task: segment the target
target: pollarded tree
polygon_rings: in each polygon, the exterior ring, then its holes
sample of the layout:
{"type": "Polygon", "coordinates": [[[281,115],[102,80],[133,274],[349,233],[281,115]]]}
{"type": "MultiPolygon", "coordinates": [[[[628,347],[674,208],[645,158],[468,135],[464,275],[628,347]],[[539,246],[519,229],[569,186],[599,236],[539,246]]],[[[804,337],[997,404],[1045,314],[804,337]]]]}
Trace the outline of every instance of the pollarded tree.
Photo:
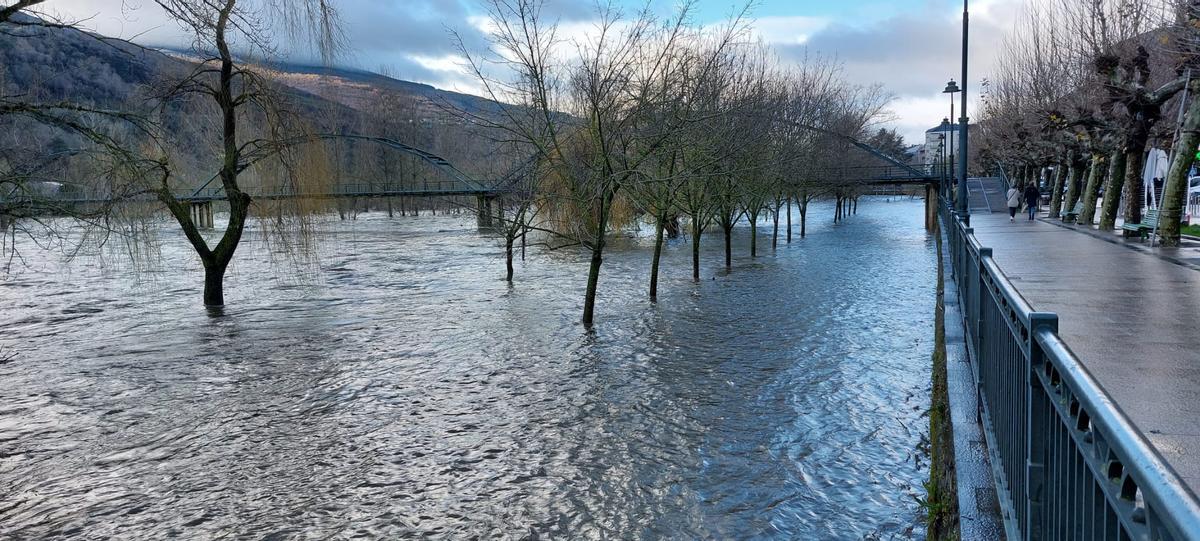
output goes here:
{"type": "Polygon", "coordinates": [[[1166,46],[1175,54],[1183,58],[1183,66],[1190,101],[1177,140],[1173,142],[1174,151],[1164,188],[1159,223],[1163,246],[1177,246],[1181,238],[1181,222],[1188,192],[1188,174],[1195,160],[1195,151],[1200,145],[1200,90],[1200,13],[1200,1],[1190,0],[1182,5],[1178,21],[1171,29],[1170,38],[1166,46]]]}

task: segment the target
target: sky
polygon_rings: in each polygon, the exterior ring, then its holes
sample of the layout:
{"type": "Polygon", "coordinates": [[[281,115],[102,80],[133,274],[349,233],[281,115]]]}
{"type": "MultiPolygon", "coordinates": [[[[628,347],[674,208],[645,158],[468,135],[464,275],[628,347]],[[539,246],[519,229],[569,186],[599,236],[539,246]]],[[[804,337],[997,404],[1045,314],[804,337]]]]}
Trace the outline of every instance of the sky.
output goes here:
{"type": "MultiPolygon", "coordinates": [[[[815,53],[835,57],[844,67],[844,76],[851,84],[880,84],[895,98],[891,104],[892,119],[884,125],[898,130],[910,144],[923,142],[925,130],[934,126],[950,113],[949,96],[941,93],[948,80],[960,78],[962,7],[961,0],[760,0],[752,5],[754,33],[774,48],[784,63],[815,53]]],[[[467,47],[478,50],[486,46],[482,10],[478,0],[336,0],[346,38],[346,49],[337,61],[338,65],[386,73],[396,78],[426,83],[443,89],[479,94],[478,85],[463,67],[450,32],[458,32],[467,47]]],[[[84,27],[106,35],[125,38],[149,46],[186,46],[190,43],[184,32],[167,18],[152,0],[49,0],[46,11],[83,22],[84,27]]],[[[980,81],[987,77],[998,50],[1020,14],[1023,0],[970,0],[970,42],[969,105],[974,111],[980,81]]],[[[562,27],[587,28],[595,18],[595,0],[547,0],[547,11],[562,27]]],[[[698,0],[693,17],[701,24],[717,24],[727,20],[743,4],[730,0],[698,0]]],[[[652,10],[670,13],[676,0],[649,0],[652,10]]],[[[299,47],[290,52],[292,61],[312,61],[312,51],[299,47]]],[[[646,0],[613,0],[632,11],[644,6],[646,0]]]]}

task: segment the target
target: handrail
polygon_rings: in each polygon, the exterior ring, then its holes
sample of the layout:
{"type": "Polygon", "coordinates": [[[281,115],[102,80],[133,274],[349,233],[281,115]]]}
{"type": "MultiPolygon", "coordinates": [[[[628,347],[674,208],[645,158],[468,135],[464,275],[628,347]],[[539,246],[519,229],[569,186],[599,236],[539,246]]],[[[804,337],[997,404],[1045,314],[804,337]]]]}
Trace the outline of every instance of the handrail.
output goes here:
{"type": "Polygon", "coordinates": [[[1058,316],[1035,311],[992,258],[992,249],[982,246],[972,230],[946,206],[941,219],[950,222],[951,264],[958,282],[972,363],[984,408],[985,431],[989,438],[999,495],[1012,533],[1024,539],[1101,535],[1115,527],[1132,539],[1200,541],[1200,501],[1077,358],[1057,332],[1058,316]],[[1085,509],[1079,490],[1093,481],[1104,496],[1090,504],[1104,507],[1085,509]],[[1089,473],[1083,479],[1067,471],[1060,461],[1069,456],[1079,456],[1089,473]],[[1096,513],[1116,520],[1104,521],[1096,513]]]}
{"type": "Polygon", "coordinates": [[[1112,451],[1119,455],[1125,470],[1138,480],[1137,485],[1143,496],[1158,512],[1158,517],[1177,539],[1200,540],[1200,503],[1178,476],[1101,387],[1065,343],[1053,330],[1043,327],[1034,333],[1047,358],[1057,367],[1059,376],[1074,390],[1075,396],[1089,413],[1091,423],[1098,426],[1105,435],[1112,451]]]}

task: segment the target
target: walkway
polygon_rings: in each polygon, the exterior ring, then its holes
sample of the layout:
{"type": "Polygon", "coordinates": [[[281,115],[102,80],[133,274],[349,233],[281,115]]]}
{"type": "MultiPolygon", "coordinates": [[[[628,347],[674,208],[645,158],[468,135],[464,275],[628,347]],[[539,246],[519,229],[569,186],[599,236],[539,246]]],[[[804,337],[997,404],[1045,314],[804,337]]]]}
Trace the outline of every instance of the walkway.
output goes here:
{"type": "Polygon", "coordinates": [[[981,244],[994,249],[994,260],[1035,310],[1057,312],[1061,336],[1113,399],[1192,489],[1193,494],[1200,494],[1200,265],[1200,249],[1195,245],[1176,250],[1146,248],[1135,240],[1126,242],[1114,235],[1062,226],[1047,220],[1009,222],[1006,214],[973,214],[970,221],[981,244]]]}

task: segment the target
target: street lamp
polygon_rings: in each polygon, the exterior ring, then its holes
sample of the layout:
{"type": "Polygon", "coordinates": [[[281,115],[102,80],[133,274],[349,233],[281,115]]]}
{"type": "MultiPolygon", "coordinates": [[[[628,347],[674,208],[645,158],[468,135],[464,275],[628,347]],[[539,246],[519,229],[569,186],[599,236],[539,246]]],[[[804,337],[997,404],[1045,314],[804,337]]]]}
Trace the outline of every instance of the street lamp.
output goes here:
{"type": "Polygon", "coordinates": [[[967,225],[969,225],[969,214],[966,188],[967,178],[968,136],[967,98],[968,56],[968,11],[967,0],[963,0],[963,14],[961,75],[962,85],[961,90],[962,94],[959,142],[959,170],[957,204],[959,214],[967,225]]]}
{"type": "MultiPolygon", "coordinates": [[[[948,174],[949,183],[946,188],[949,189],[949,184],[953,184],[955,178],[953,170],[954,158],[953,146],[956,140],[951,130],[951,135],[947,143],[947,153],[943,156],[946,160],[946,166],[949,171],[948,174]]],[[[948,118],[948,127],[953,126],[955,122],[954,111],[954,94],[961,91],[955,81],[951,79],[942,92],[950,95],[950,114],[948,118]]]]}
{"type": "Polygon", "coordinates": [[[937,160],[939,164],[940,182],[939,190],[943,199],[949,201],[949,187],[950,183],[948,174],[949,172],[949,163],[946,158],[946,153],[945,151],[947,147],[945,133],[938,134],[938,145],[937,160]]]}

